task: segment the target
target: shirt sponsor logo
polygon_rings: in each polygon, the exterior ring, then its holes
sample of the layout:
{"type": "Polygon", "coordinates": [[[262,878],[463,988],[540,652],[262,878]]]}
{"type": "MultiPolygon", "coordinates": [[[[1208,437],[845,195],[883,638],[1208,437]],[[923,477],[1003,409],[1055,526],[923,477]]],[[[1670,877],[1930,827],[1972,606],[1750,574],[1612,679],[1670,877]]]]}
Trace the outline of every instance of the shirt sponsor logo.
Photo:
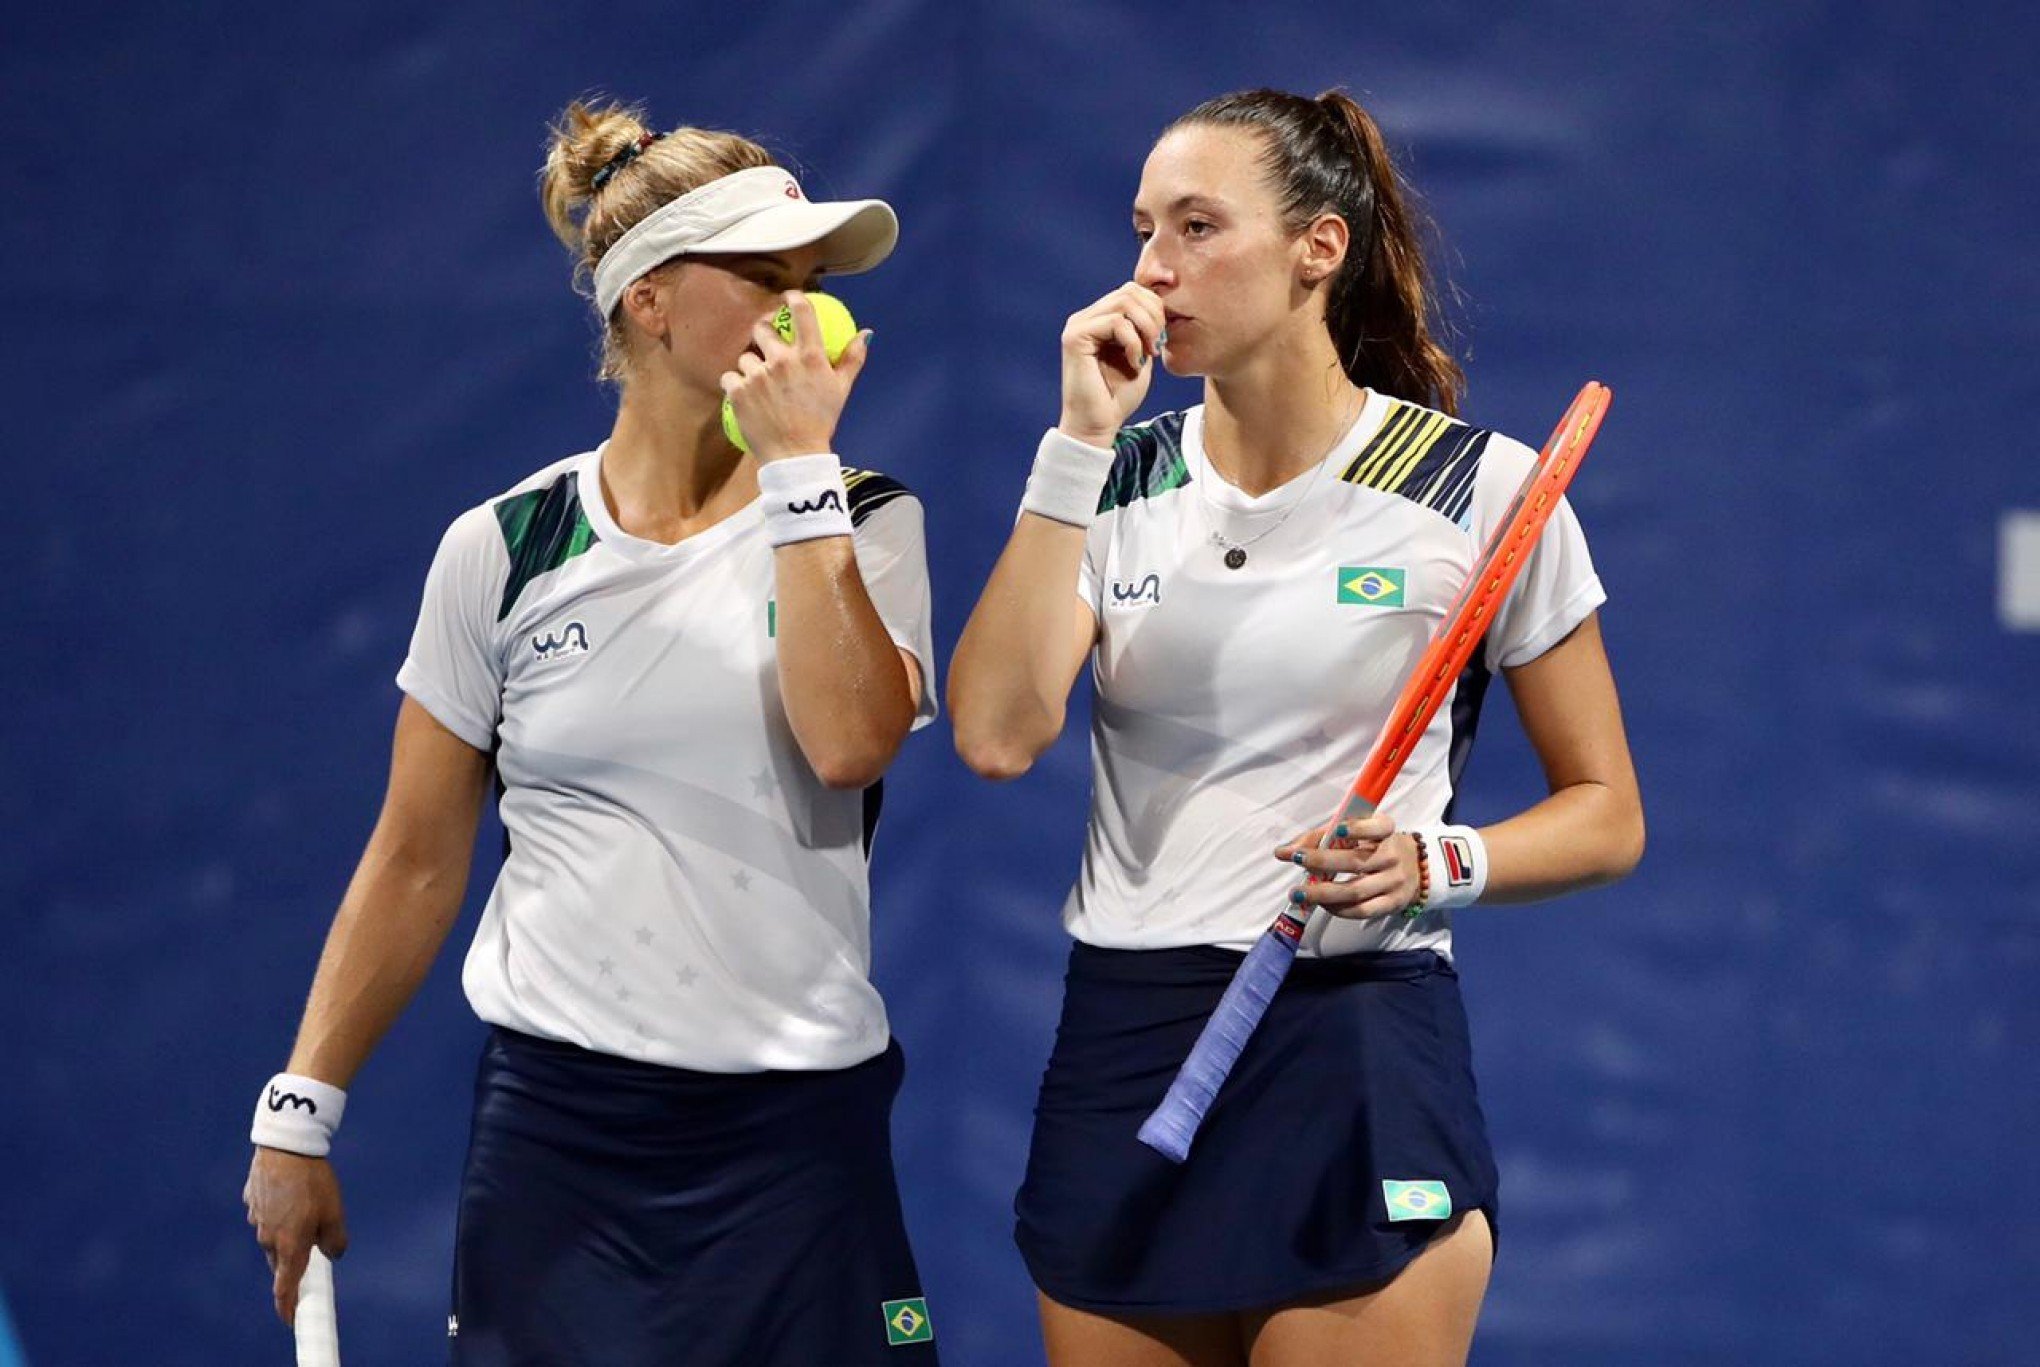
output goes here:
{"type": "Polygon", "coordinates": [[[1159,604],[1161,587],[1158,574],[1151,573],[1137,581],[1114,580],[1111,586],[1113,605],[1127,607],[1159,604]]]}
{"type": "Polygon", "coordinates": [[[531,637],[535,657],[541,661],[548,661],[586,653],[591,649],[587,631],[583,623],[577,620],[567,623],[560,631],[531,637]]]}
{"type": "Polygon", "coordinates": [[[1444,1220],[1452,1215],[1452,1203],[1445,1183],[1434,1180],[1401,1181],[1384,1179],[1382,1186],[1389,1222],[1409,1220],[1444,1220]]]}
{"type": "Polygon", "coordinates": [[[928,1316],[925,1298],[915,1297],[882,1302],[882,1311],[885,1321],[888,1346],[899,1346],[933,1341],[932,1322],[928,1316]]]}
{"type": "Polygon", "coordinates": [[[1341,604],[1384,607],[1400,607],[1405,605],[1406,569],[1399,567],[1371,566],[1341,566],[1337,573],[1337,602],[1341,604]]]}

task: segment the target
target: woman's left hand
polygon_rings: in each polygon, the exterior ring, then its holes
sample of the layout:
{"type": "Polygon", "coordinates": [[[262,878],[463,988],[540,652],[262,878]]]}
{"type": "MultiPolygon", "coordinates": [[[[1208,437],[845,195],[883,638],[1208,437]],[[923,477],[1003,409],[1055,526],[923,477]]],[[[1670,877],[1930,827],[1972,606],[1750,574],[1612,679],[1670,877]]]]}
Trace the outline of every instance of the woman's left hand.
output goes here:
{"type": "Polygon", "coordinates": [[[1327,826],[1308,831],[1274,850],[1274,857],[1317,876],[1296,889],[1303,895],[1299,906],[1322,906],[1331,914],[1355,920],[1400,912],[1414,901],[1419,885],[1416,850],[1412,837],[1397,831],[1393,819],[1379,812],[1366,818],[1336,824],[1331,842],[1320,848],[1327,826]]]}
{"type": "Polygon", "coordinates": [[[738,358],[735,368],[719,377],[752,453],[762,462],[833,451],[833,434],[849,394],[868,357],[868,331],[860,331],[832,367],[824,348],[820,324],[805,294],[789,290],[779,300],[790,310],[795,330],[794,342],[781,337],[768,313],[754,325],[751,347],[738,358]]]}

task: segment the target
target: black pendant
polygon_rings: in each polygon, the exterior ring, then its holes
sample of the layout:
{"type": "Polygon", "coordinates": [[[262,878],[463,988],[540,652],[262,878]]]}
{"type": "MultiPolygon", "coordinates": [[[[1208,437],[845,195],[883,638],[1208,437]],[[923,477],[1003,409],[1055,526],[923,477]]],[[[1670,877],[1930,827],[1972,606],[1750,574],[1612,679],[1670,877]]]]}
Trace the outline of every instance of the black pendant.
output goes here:
{"type": "Polygon", "coordinates": [[[1247,554],[1243,548],[1235,546],[1228,549],[1224,557],[1224,563],[1230,569],[1237,570],[1243,567],[1247,560],[1247,554]]]}

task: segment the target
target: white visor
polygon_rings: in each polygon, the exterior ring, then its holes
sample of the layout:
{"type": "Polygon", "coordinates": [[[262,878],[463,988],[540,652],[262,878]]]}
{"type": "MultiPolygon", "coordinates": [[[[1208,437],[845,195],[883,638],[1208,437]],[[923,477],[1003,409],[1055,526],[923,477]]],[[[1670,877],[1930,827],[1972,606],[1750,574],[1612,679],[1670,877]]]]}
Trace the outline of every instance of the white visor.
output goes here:
{"type": "Polygon", "coordinates": [[[593,273],[597,313],[607,320],[627,286],[650,270],[677,256],[701,253],[757,253],[782,251],[818,243],[823,247],[820,269],[830,274],[852,274],[873,268],[890,254],[898,237],[897,219],[892,208],[881,200],[813,202],[805,198],[795,177],[780,167],[755,167],[722,176],[660,207],[631,228],[602,257],[593,273]]]}

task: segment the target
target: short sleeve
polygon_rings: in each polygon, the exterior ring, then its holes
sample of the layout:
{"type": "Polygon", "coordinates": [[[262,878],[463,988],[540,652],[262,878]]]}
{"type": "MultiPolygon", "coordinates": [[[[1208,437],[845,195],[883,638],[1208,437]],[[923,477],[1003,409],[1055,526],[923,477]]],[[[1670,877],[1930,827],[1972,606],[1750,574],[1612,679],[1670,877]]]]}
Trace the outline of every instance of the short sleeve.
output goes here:
{"type": "MultiPolygon", "coordinates": [[[[1595,570],[1582,527],[1570,503],[1563,498],[1545,526],[1532,553],[1489,630],[1483,653],[1490,670],[1509,668],[1533,661],[1566,637],[1606,600],[1606,594],[1595,570]]],[[[1536,455],[1518,442],[1497,435],[1491,439],[1477,478],[1471,532],[1482,547],[1504,515],[1520,484],[1534,467],[1536,455]]]]}
{"type": "Polygon", "coordinates": [[[398,686],[463,741],[484,752],[492,749],[501,710],[503,671],[501,656],[493,644],[495,607],[508,573],[508,559],[494,514],[486,505],[465,514],[448,527],[429,570],[408,654],[397,676],[398,686]]]}
{"type": "Polygon", "coordinates": [[[1087,531],[1082,559],[1079,566],[1076,590],[1078,598],[1090,609],[1094,619],[1102,620],[1101,587],[1103,580],[1102,564],[1106,554],[1110,535],[1107,517],[1101,516],[1087,531]]]}
{"type": "Polygon", "coordinates": [[[923,508],[917,498],[907,495],[890,498],[866,514],[853,530],[853,549],[865,590],[893,642],[914,656],[921,673],[921,697],[912,728],[919,729],[937,717],[939,689],[932,635],[932,598],[926,558],[923,508]]]}

